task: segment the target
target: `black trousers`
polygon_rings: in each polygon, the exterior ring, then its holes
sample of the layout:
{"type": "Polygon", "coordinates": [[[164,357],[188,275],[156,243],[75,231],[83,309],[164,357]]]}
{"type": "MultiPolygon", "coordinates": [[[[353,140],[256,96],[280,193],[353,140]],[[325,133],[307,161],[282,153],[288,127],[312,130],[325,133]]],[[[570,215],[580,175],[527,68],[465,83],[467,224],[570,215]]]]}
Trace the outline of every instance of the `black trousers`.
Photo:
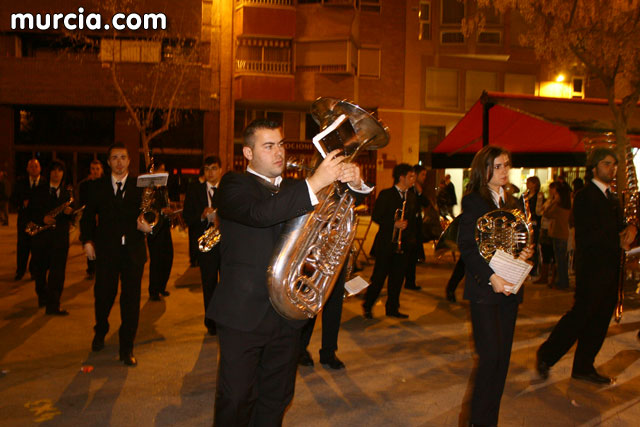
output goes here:
{"type": "MultiPolygon", "coordinates": [[[[595,371],[594,364],[595,358],[603,344],[617,301],[617,295],[614,288],[609,292],[603,293],[577,290],[573,307],[559,321],[552,331],[549,337],[540,347],[538,351],[538,356],[551,367],[566,354],[577,340],[578,345],[574,356],[572,373],[587,374],[595,371]]],[[[576,286],[580,286],[579,281],[576,286]]]]}
{"type": "Polygon", "coordinates": [[[121,282],[120,302],[121,324],[119,331],[120,353],[126,353],[132,351],[139,320],[141,288],[141,281],[144,269],[144,262],[140,263],[134,262],[129,255],[126,246],[122,245],[117,252],[106,256],[98,256],[96,266],[96,280],[94,288],[96,323],[94,327],[96,335],[103,337],[109,332],[108,318],[118,292],[118,283],[121,282]]]}
{"type": "Polygon", "coordinates": [[[396,313],[399,309],[399,298],[407,265],[407,253],[410,252],[406,249],[401,253],[397,253],[393,251],[377,254],[370,285],[367,289],[363,306],[364,310],[371,310],[377,299],[388,276],[388,294],[386,304],[386,313],[396,313]]]}
{"type": "Polygon", "coordinates": [[[300,346],[300,329],[295,329],[270,307],[257,329],[249,332],[236,330],[225,325],[217,325],[220,355],[214,414],[214,425],[222,427],[249,426],[281,426],[286,408],[293,398],[298,355],[300,346]]]}
{"type": "Polygon", "coordinates": [[[457,287],[464,277],[465,275],[465,266],[463,261],[461,257],[459,257],[455,265],[447,285],[446,290],[447,293],[454,293],[457,287]]]}
{"type": "MultiPolygon", "coordinates": [[[[17,238],[17,260],[16,275],[22,275],[26,272],[28,264],[30,251],[31,251],[31,242],[32,238],[24,230],[26,225],[22,224],[18,221],[17,238]]],[[[33,266],[29,265],[30,272],[32,272],[32,267],[33,266]]]]}
{"type": "Polygon", "coordinates": [[[189,257],[191,266],[195,266],[197,263],[199,258],[198,239],[201,235],[198,230],[194,227],[188,227],[189,249],[189,257]]]}
{"type": "Polygon", "coordinates": [[[37,235],[32,241],[32,268],[35,281],[36,294],[40,305],[45,304],[47,311],[57,311],[60,307],[60,300],[64,285],[69,244],[67,240],[54,240],[45,236],[37,235]]]}
{"type": "Polygon", "coordinates": [[[198,262],[200,269],[203,294],[204,312],[204,323],[207,328],[215,330],[215,324],[214,320],[206,317],[207,310],[212,297],[218,282],[219,277],[220,261],[219,245],[215,245],[209,252],[202,252],[198,251],[198,262]]]}
{"type": "MultiPolygon", "coordinates": [[[[331,294],[326,301],[321,313],[322,319],[322,342],[320,352],[321,358],[330,357],[338,348],[337,344],[344,298],[344,292],[346,269],[343,268],[335,284],[331,294]]],[[[301,338],[302,342],[302,350],[306,349],[310,342],[317,316],[308,321],[302,329],[302,334],[301,338]]]]}
{"type": "Polygon", "coordinates": [[[508,371],[518,308],[518,301],[514,298],[503,304],[481,304],[472,302],[470,305],[472,326],[476,352],[478,356],[478,364],[474,384],[471,406],[471,423],[482,425],[497,425],[501,400],[508,371]]]}
{"type": "MultiPolygon", "coordinates": [[[[404,284],[405,288],[412,288],[416,287],[416,271],[417,261],[419,256],[418,245],[413,245],[408,249],[407,258],[407,265],[404,280],[404,284]]],[[[423,251],[423,259],[424,257],[424,249],[423,251]]]]}
{"type": "Polygon", "coordinates": [[[165,226],[154,231],[154,233],[147,235],[147,241],[149,252],[149,295],[157,295],[161,292],[165,291],[171,272],[174,253],[171,232],[171,227],[165,226]]]}

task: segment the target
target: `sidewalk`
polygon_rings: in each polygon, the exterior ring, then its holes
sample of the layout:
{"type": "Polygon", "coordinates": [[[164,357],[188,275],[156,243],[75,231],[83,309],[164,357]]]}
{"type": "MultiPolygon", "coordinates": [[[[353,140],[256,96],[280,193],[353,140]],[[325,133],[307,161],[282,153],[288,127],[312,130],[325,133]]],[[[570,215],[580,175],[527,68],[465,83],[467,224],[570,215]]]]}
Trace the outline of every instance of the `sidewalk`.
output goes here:
{"type": "MultiPolygon", "coordinates": [[[[175,258],[169,287],[171,295],[161,302],[148,302],[147,273],[143,279],[140,323],[134,352],[140,365],[129,369],[118,362],[119,304],[114,305],[105,350],[95,354],[90,351],[93,321],[93,283],[84,279],[85,259],[78,242],[71,245],[62,307],[70,311],[70,317],[45,316],[43,308],[38,310],[33,281],[12,282],[15,271],[15,216],[11,216],[11,227],[0,227],[0,291],[0,417],[3,426],[203,426],[212,424],[217,358],[217,338],[206,335],[198,270],[188,267],[186,232],[174,231],[175,258]],[[81,366],[93,366],[93,372],[81,373],[81,366]]],[[[450,255],[436,261],[430,253],[426,264],[418,265],[418,284],[424,288],[420,291],[402,291],[401,310],[411,316],[405,321],[384,317],[384,304],[373,307],[374,321],[363,320],[359,297],[345,300],[338,354],[347,370],[333,371],[318,364],[321,325],[319,321],[309,349],[317,364],[314,368],[300,367],[294,401],[285,417],[284,426],[459,426],[471,392],[469,379],[473,366],[473,351],[467,303],[449,304],[444,298],[444,287],[453,265],[450,255]]],[[[613,323],[596,363],[600,372],[617,377],[617,384],[605,388],[569,379],[573,351],[552,368],[549,380],[539,381],[534,369],[536,349],[572,302],[573,294],[527,283],[518,319],[509,374],[501,407],[500,426],[636,426],[640,417],[640,342],[635,338],[640,325],[640,301],[630,285],[622,324],[613,323]]],[[[372,265],[359,274],[368,280],[372,265]]]]}

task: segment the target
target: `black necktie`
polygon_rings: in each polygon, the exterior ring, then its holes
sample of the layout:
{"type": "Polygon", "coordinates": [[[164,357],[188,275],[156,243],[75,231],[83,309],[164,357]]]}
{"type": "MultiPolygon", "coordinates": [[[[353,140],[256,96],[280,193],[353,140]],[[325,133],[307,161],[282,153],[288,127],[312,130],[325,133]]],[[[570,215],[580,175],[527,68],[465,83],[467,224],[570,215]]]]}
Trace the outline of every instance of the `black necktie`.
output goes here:
{"type": "Polygon", "coordinates": [[[117,187],[116,198],[120,200],[124,199],[123,198],[123,193],[122,182],[116,182],[117,187]]]}
{"type": "Polygon", "coordinates": [[[406,199],[406,189],[405,191],[401,191],[400,193],[403,201],[407,200],[406,199]]]}
{"type": "Polygon", "coordinates": [[[57,199],[58,195],[57,194],[57,188],[53,187],[50,187],[50,193],[52,198],[57,199]]]}
{"type": "Polygon", "coordinates": [[[609,188],[607,188],[605,192],[606,196],[608,200],[611,200],[611,192],[609,188]]]}
{"type": "Polygon", "coordinates": [[[503,198],[501,196],[499,202],[499,207],[502,208],[505,206],[505,202],[503,198]]]}

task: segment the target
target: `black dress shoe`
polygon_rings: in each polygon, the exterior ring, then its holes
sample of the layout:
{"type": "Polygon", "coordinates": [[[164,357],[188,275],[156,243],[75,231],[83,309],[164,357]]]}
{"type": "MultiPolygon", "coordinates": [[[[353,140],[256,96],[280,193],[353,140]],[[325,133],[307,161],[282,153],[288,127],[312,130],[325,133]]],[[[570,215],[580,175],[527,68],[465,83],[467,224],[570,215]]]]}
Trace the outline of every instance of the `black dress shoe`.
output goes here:
{"type": "Polygon", "coordinates": [[[324,357],[320,356],[320,362],[322,365],[326,365],[330,368],[336,370],[344,369],[345,368],[345,364],[334,355],[336,354],[331,354],[331,356],[324,357]]]}
{"type": "Polygon", "coordinates": [[[152,301],[161,301],[159,294],[152,294],[149,296],[149,300],[152,301]]]}
{"type": "Polygon", "coordinates": [[[389,312],[385,314],[388,317],[393,317],[401,319],[406,319],[410,317],[406,314],[398,312],[389,312]]]}
{"type": "Polygon", "coordinates": [[[456,301],[455,293],[447,291],[446,294],[446,300],[450,302],[455,303],[456,301]]]}
{"type": "Polygon", "coordinates": [[[24,274],[25,273],[16,273],[16,275],[14,277],[14,281],[19,281],[23,278],[24,274]]]}
{"type": "Polygon", "coordinates": [[[47,309],[45,312],[46,315],[62,316],[66,316],[70,314],[69,313],[67,310],[61,309],[57,308],[59,309],[47,309]]]}
{"type": "Polygon", "coordinates": [[[119,359],[121,361],[126,365],[129,366],[137,366],[137,361],[135,357],[133,356],[132,352],[127,352],[129,353],[121,353],[119,359]]]}
{"type": "Polygon", "coordinates": [[[368,320],[372,320],[373,318],[372,311],[369,309],[364,308],[363,310],[363,314],[364,318],[368,320]]]}
{"type": "Polygon", "coordinates": [[[104,338],[97,335],[95,335],[92,342],[92,351],[97,352],[97,351],[101,351],[105,347],[104,338]]]}
{"type": "Polygon", "coordinates": [[[550,366],[544,361],[540,358],[539,352],[537,353],[536,362],[536,369],[540,378],[544,380],[548,379],[549,375],[550,366]]]}
{"type": "Polygon", "coordinates": [[[310,354],[307,350],[303,350],[300,354],[298,360],[298,365],[312,367],[314,366],[314,362],[310,354]]]}
{"type": "Polygon", "coordinates": [[[215,327],[209,327],[207,328],[209,336],[215,336],[217,333],[217,331],[215,327]]]}
{"type": "Polygon", "coordinates": [[[405,289],[412,290],[420,290],[423,288],[420,286],[414,285],[412,286],[405,286],[405,289]]]}
{"type": "Polygon", "coordinates": [[[613,384],[614,381],[613,378],[601,375],[594,371],[590,373],[572,373],[572,378],[580,380],[597,384],[613,384]]]}
{"type": "Polygon", "coordinates": [[[165,290],[166,291],[161,291],[160,293],[161,295],[166,297],[170,295],[170,292],[165,290]]]}

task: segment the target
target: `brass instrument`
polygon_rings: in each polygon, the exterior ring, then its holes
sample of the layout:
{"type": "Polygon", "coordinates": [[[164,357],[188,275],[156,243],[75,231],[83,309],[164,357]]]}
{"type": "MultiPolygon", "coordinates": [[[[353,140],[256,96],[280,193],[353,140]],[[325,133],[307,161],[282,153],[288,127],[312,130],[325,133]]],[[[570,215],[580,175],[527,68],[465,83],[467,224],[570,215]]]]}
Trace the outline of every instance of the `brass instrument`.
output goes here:
{"type": "Polygon", "coordinates": [[[209,228],[207,228],[203,234],[198,238],[198,247],[200,251],[204,253],[208,252],[215,246],[220,242],[221,234],[217,222],[218,221],[214,221],[209,228]]]}
{"type": "MultiPolygon", "coordinates": [[[[404,230],[394,227],[392,239],[392,243],[396,244],[395,252],[399,254],[403,253],[402,248],[402,231],[404,230]]],[[[402,209],[397,209],[394,215],[394,222],[399,221],[404,221],[405,219],[406,200],[404,200],[402,204],[402,209]]]]}
{"type": "MultiPolygon", "coordinates": [[[[153,228],[158,224],[160,217],[160,213],[154,206],[156,199],[156,190],[158,187],[154,185],[151,185],[144,188],[140,208],[141,212],[139,215],[138,219],[141,223],[146,224],[151,228],[153,234],[153,228]]],[[[147,166],[150,174],[154,174],[153,158],[150,151],[149,154],[149,159],[150,165],[147,166]]]]}
{"type": "Polygon", "coordinates": [[[526,219],[526,215],[517,209],[510,210],[498,209],[487,213],[478,219],[476,225],[475,238],[480,253],[488,263],[499,248],[515,257],[533,241],[533,229],[531,223],[526,219]]]}
{"type": "MultiPolygon", "coordinates": [[[[623,213],[626,223],[634,225],[639,229],[638,212],[638,203],[640,199],[637,176],[633,160],[633,156],[628,138],[625,143],[625,170],[627,181],[627,189],[619,193],[623,207],[623,213]]],[[[622,250],[621,255],[618,282],[618,299],[614,314],[614,319],[618,324],[622,319],[624,299],[624,283],[626,274],[627,262],[631,262],[632,256],[627,256],[626,251],[622,250]]],[[[583,140],[587,154],[594,149],[599,148],[608,148],[616,151],[617,147],[614,134],[608,133],[600,137],[590,138],[588,137],[583,140]]],[[[617,176],[611,184],[611,191],[615,193],[618,186],[617,176]]],[[[636,292],[640,294],[640,282],[636,292]]],[[[636,259],[634,263],[639,263],[640,261],[636,259]]]]}
{"type": "MultiPolygon", "coordinates": [[[[314,211],[285,222],[279,242],[276,246],[268,272],[267,285],[271,302],[275,310],[285,318],[300,320],[313,317],[320,312],[331,292],[345,261],[355,235],[356,227],[354,212],[354,198],[343,185],[335,183],[320,191],[317,195],[319,202],[314,211]]],[[[320,98],[313,103],[311,110],[314,119],[324,132],[330,126],[338,124],[337,120],[343,120],[334,132],[329,133],[319,143],[325,153],[342,147],[345,157],[344,162],[351,162],[362,149],[377,149],[387,145],[389,138],[388,129],[368,112],[349,102],[333,98],[320,98]]]]}
{"type": "MultiPolygon", "coordinates": [[[[31,221],[25,226],[25,232],[31,236],[34,236],[45,230],[55,228],[56,223],[50,224],[39,225],[31,221]]],[[[71,194],[69,200],[63,203],[57,207],[48,212],[45,216],[50,216],[55,219],[58,216],[68,207],[69,207],[73,204],[74,200],[73,196],[71,194]]],[[[67,186],[68,193],[73,194],[71,186],[67,186]]]]}

